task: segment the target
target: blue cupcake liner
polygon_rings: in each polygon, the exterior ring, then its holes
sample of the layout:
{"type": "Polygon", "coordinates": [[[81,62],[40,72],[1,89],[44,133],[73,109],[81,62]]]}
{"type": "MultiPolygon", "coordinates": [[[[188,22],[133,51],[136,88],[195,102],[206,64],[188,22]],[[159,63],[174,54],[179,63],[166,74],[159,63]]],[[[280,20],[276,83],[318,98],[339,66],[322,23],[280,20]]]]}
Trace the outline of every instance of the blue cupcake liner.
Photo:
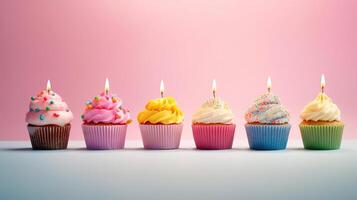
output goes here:
{"type": "Polygon", "coordinates": [[[281,150],[286,149],[286,147],[288,139],[291,126],[292,125],[256,125],[246,124],[245,127],[247,135],[250,148],[250,149],[259,150],[281,150]]]}

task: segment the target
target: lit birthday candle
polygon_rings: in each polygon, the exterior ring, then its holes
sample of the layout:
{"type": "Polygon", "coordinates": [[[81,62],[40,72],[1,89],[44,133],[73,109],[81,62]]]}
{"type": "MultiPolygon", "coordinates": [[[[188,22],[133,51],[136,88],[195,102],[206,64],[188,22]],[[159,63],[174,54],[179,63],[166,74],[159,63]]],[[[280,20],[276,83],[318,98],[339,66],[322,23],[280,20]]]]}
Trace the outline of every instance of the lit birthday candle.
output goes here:
{"type": "Polygon", "coordinates": [[[164,96],[165,88],[163,80],[161,80],[160,85],[160,95],[162,99],[164,96]]]}
{"type": "Polygon", "coordinates": [[[46,89],[49,94],[52,88],[51,87],[51,85],[50,80],[47,81],[46,89]]]}
{"type": "Polygon", "coordinates": [[[108,95],[109,93],[109,82],[108,78],[106,78],[105,87],[105,94],[108,95]]]}
{"type": "Polygon", "coordinates": [[[213,98],[216,98],[216,93],[217,87],[215,78],[212,82],[212,88],[213,98]]]}
{"type": "Polygon", "coordinates": [[[267,87],[268,93],[270,93],[272,88],[272,83],[270,75],[267,80],[267,87]]]}
{"type": "Polygon", "coordinates": [[[326,84],[325,78],[324,74],[322,74],[320,83],[321,89],[321,93],[324,93],[324,91],[326,84]]]}

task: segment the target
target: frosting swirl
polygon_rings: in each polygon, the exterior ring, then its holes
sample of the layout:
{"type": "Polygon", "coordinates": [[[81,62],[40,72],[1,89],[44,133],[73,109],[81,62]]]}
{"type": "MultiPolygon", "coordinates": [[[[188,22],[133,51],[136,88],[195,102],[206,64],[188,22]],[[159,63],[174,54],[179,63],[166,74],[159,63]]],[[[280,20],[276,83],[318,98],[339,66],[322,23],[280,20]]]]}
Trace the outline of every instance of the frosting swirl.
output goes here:
{"type": "Polygon", "coordinates": [[[215,124],[232,124],[234,116],[228,105],[220,99],[218,98],[211,98],[205,102],[193,116],[193,118],[192,123],[215,124]]]}
{"type": "Polygon", "coordinates": [[[178,124],[183,122],[184,116],[182,112],[177,106],[175,99],[172,97],[166,97],[164,98],[160,98],[152,100],[149,101],[146,105],[145,110],[139,113],[137,119],[140,124],[144,124],[148,123],[153,124],[178,124]]]}
{"type": "Polygon", "coordinates": [[[286,108],[282,106],[279,97],[269,92],[264,94],[260,96],[255,100],[253,105],[249,108],[245,115],[245,120],[246,118],[247,123],[251,123],[272,124],[284,124],[289,122],[289,114],[286,108]]]}
{"type": "Polygon", "coordinates": [[[340,111],[336,104],[334,104],[330,98],[325,94],[324,93],[320,93],[314,100],[307,105],[305,107],[302,112],[300,116],[302,120],[309,121],[339,121],[341,120],[340,111]]]}
{"type": "Polygon", "coordinates": [[[37,126],[52,125],[64,126],[72,121],[73,115],[66,104],[59,95],[52,91],[43,90],[35,97],[31,97],[31,101],[29,107],[29,111],[26,115],[26,121],[28,124],[37,126]]]}
{"type": "Polygon", "coordinates": [[[96,124],[100,123],[109,124],[129,124],[131,121],[129,110],[122,106],[122,101],[116,95],[101,93],[100,96],[96,96],[92,101],[90,100],[86,102],[86,108],[82,116],[82,119],[85,124],[96,124]]]}

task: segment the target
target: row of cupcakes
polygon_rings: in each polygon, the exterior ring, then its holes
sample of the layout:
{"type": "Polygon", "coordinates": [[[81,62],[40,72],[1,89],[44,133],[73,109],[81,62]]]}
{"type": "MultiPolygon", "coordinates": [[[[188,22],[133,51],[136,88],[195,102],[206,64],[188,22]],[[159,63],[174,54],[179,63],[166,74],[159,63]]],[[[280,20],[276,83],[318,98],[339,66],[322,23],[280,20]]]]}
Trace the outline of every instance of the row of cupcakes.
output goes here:
{"type": "MultiPolygon", "coordinates": [[[[82,116],[83,123],[82,128],[87,148],[93,150],[120,149],[124,148],[127,126],[132,121],[129,110],[124,107],[121,100],[117,95],[109,93],[109,83],[107,78],[104,92],[90,100],[86,102],[86,107],[82,116]]],[[[73,115],[67,105],[57,93],[53,92],[48,81],[46,90],[41,91],[37,96],[31,97],[30,108],[26,116],[30,138],[33,149],[67,149],[73,115]]],[[[268,91],[257,98],[245,114],[246,125],[245,126],[250,148],[257,150],[280,150],[286,148],[291,126],[289,122],[289,112],[281,103],[280,98],[271,92],[271,81],[268,77],[268,91]]],[[[183,126],[184,116],[173,97],[164,97],[164,86],[162,81],[160,87],[161,98],[150,100],[146,105],[144,110],[138,114],[137,119],[139,123],[144,149],[175,149],[179,148],[183,126]]],[[[302,121],[299,125],[305,149],[331,150],[340,148],[344,126],[340,116],[340,110],[324,92],[325,84],[324,75],[321,79],[321,91],[313,101],[306,105],[301,114],[302,121]]],[[[216,84],[214,80],[212,85],[213,97],[204,102],[192,118],[192,128],[194,140],[197,148],[210,150],[231,149],[233,142],[236,125],[233,122],[234,115],[228,105],[215,95],[216,91],[216,84]]]]}

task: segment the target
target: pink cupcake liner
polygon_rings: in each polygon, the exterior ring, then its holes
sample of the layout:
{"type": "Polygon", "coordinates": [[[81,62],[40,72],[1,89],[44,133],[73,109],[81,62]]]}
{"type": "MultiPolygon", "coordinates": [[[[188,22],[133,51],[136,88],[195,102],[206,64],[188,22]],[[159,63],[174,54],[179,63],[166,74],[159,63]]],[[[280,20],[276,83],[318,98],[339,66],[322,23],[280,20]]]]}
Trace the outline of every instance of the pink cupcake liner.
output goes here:
{"type": "Polygon", "coordinates": [[[197,149],[208,150],[216,150],[231,149],[232,147],[234,137],[235,129],[235,124],[231,124],[227,125],[192,125],[193,135],[194,139],[197,149]]]}
{"type": "Polygon", "coordinates": [[[123,149],[125,145],[125,139],[126,135],[127,125],[86,125],[82,124],[82,128],[84,135],[86,145],[87,149],[94,150],[104,150],[123,149]]]}
{"type": "Polygon", "coordinates": [[[175,149],[179,148],[180,142],[183,126],[182,124],[175,124],[171,125],[140,125],[140,127],[143,143],[145,149],[161,150],[170,149],[175,149]]]}

